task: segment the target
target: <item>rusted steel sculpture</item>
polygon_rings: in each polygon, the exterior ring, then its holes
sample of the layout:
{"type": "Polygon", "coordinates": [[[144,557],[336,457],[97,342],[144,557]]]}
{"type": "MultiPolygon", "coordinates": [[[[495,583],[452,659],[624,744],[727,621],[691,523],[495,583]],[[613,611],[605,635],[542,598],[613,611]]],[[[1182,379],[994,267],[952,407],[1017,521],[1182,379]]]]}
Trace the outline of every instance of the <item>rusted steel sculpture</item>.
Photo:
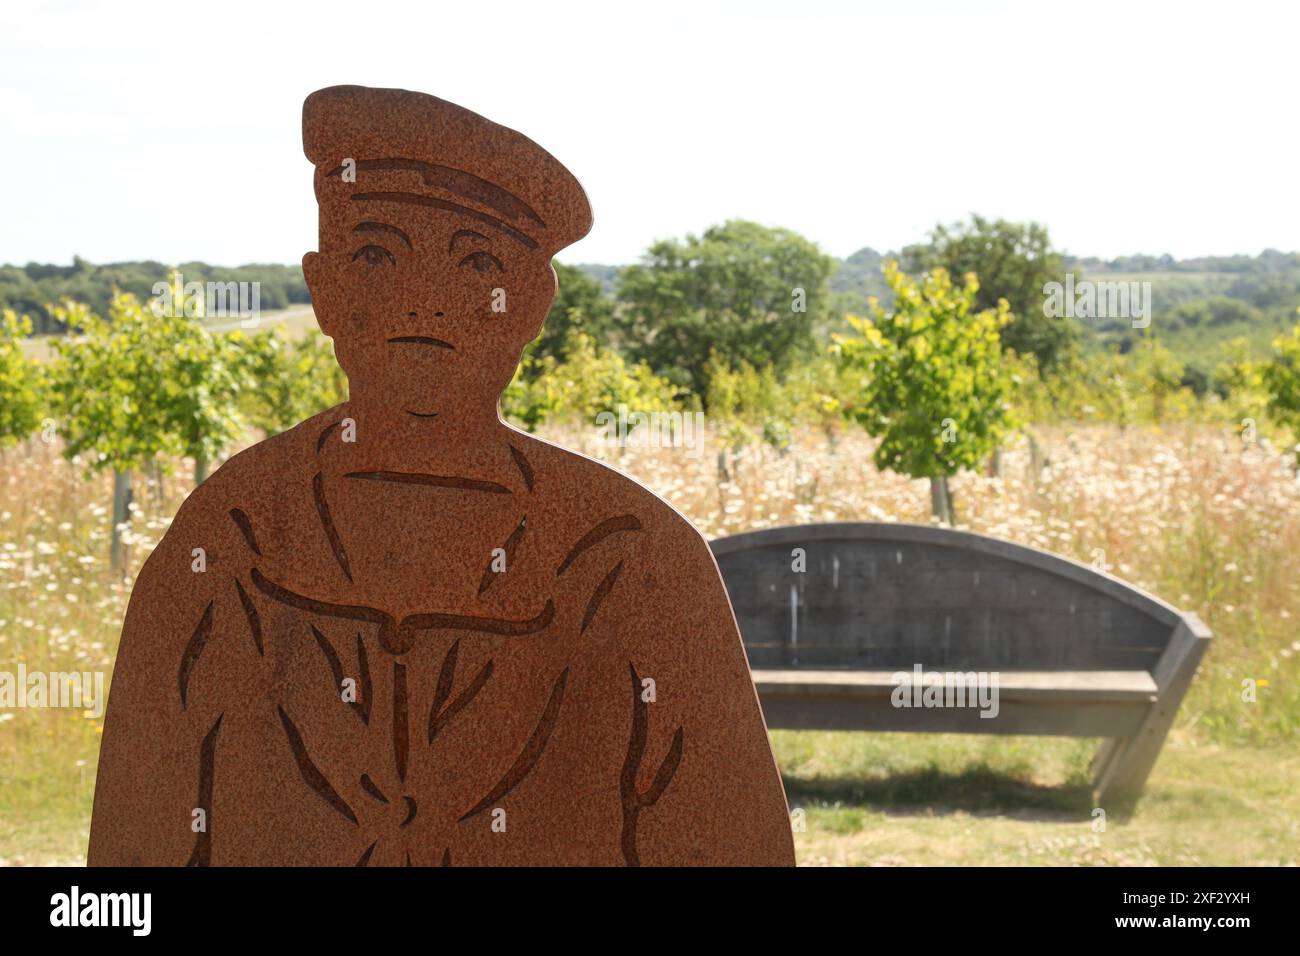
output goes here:
{"type": "Polygon", "coordinates": [[[557,285],[550,257],[590,230],[591,209],[575,177],[530,139],[452,104],[415,92],[345,86],[318,91],[304,103],[304,149],[315,168],[320,248],[303,259],[316,314],[349,378],[351,400],[236,455],[191,495],[136,581],[119,650],[101,752],[88,860],[90,864],[236,865],[792,864],[793,849],[786,803],[728,597],[707,543],[682,516],[644,487],[604,465],[530,436],[502,422],[497,400],[547,313],[557,285]]]}

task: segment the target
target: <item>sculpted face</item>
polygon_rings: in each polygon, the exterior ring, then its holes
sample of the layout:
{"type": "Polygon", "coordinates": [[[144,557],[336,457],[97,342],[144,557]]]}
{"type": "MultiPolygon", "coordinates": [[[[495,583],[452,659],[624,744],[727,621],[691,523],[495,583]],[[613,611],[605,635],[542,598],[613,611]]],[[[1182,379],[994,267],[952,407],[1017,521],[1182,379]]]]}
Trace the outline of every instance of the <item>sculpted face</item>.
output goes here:
{"type": "Polygon", "coordinates": [[[522,348],[536,336],[555,295],[556,281],[547,249],[504,214],[499,219],[482,209],[529,210],[519,199],[490,184],[427,173],[427,163],[359,161],[354,182],[345,182],[340,171],[326,173],[317,187],[320,204],[320,250],[303,258],[304,270],[322,330],[333,339],[338,360],[349,377],[353,397],[416,417],[432,417],[450,408],[493,405],[517,368],[522,348]],[[473,190],[473,205],[456,193],[473,190]]]}
{"type": "Polygon", "coordinates": [[[557,289],[550,257],[591,229],[591,211],[584,192],[572,174],[540,146],[518,133],[444,100],[410,91],[341,86],[315,92],[303,105],[303,150],[315,168],[314,185],[319,208],[319,251],[306,254],[303,264],[317,317],[350,381],[350,406],[371,418],[440,417],[443,425],[453,420],[496,421],[497,398],[513,376],[523,347],[537,335],[557,289]]]}

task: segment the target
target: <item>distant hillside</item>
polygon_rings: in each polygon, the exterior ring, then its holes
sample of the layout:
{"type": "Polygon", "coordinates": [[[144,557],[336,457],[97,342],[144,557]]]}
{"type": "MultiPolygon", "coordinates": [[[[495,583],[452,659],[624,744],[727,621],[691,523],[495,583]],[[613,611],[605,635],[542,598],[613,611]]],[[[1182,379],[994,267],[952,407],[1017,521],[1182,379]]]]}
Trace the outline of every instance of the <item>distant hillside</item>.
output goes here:
{"type": "Polygon", "coordinates": [[[843,311],[858,314],[866,312],[869,298],[875,296],[886,302],[891,297],[883,279],[882,268],[885,260],[892,253],[880,253],[870,247],[865,247],[840,261],[839,267],[830,280],[831,291],[837,295],[843,311]]]}
{"type": "MultiPolygon", "coordinates": [[[[1078,280],[1150,282],[1152,297],[1151,333],[1204,376],[1213,372],[1229,339],[1246,339],[1249,354],[1261,357],[1269,352],[1271,340],[1300,321],[1300,254],[1268,250],[1256,256],[1201,257],[1179,260],[1170,256],[1135,255],[1106,259],[1082,256],[1065,256],[1066,269],[1078,280]]],[[[159,262],[128,262],[97,265],[78,258],[69,266],[30,263],[24,266],[0,265],[0,307],[31,315],[38,332],[60,332],[48,316],[45,305],[70,297],[103,311],[114,287],[148,298],[154,283],[168,278],[171,267],[159,262]]],[[[310,301],[300,265],[256,264],[227,268],[192,262],[179,265],[186,281],[261,281],[261,308],[271,310],[310,301]]],[[[889,301],[881,273],[883,261],[897,254],[864,247],[841,261],[829,284],[840,313],[864,314],[870,296],[889,301]]],[[[1130,349],[1143,333],[1124,320],[1073,320],[1082,324],[1085,348],[1130,349]]],[[[620,266],[585,262],[576,267],[598,283],[606,296],[614,296],[620,266]]],[[[838,321],[823,333],[843,327],[838,321]]]]}
{"type": "MultiPolygon", "coordinates": [[[[30,317],[37,334],[63,331],[49,316],[47,306],[68,299],[89,305],[101,315],[105,312],[114,289],[134,294],[142,301],[151,298],[154,283],[171,280],[173,266],[153,261],[138,261],[96,265],[76,256],[70,266],[30,263],[24,266],[0,265],[0,309],[10,309],[30,317]]],[[[260,308],[264,310],[283,309],[291,304],[309,302],[309,296],[300,265],[252,264],[230,268],[213,266],[200,262],[189,262],[176,265],[185,282],[259,282],[260,308]]]]}
{"type": "MultiPolygon", "coordinates": [[[[1066,265],[1078,280],[1081,276],[1100,281],[1150,282],[1152,305],[1151,333],[1184,361],[1208,374],[1222,358],[1222,346],[1231,339],[1242,338],[1256,357],[1268,354],[1271,340],[1300,321],[1295,309],[1300,305],[1300,254],[1267,250],[1257,256],[1202,257],[1180,260],[1167,256],[1134,255],[1108,260],[1086,257],[1066,257],[1066,265]]],[[[1088,322],[1095,343],[1125,350],[1135,344],[1140,333],[1128,321],[1099,319],[1088,322]]]]}
{"type": "Polygon", "coordinates": [[[617,277],[620,266],[582,263],[574,265],[577,269],[600,284],[604,294],[612,298],[615,294],[617,277]]]}

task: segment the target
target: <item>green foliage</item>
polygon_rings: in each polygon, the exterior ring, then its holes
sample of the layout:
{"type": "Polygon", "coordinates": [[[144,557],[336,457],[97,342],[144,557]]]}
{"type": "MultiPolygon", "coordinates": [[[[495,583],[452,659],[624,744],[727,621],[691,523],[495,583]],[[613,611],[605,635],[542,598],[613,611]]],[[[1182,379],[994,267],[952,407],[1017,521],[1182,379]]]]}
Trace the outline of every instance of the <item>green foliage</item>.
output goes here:
{"type": "Polygon", "coordinates": [[[1226,342],[1221,352],[1221,360],[1214,370],[1212,382],[1213,389],[1223,397],[1243,392],[1260,392],[1264,389],[1263,374],[1264,363],[1251,359],[1249,345],[1243,337],[1226,342]]]}
{"type": "Polygon", "coordinates": [[[814,356],[779,375],[771,365],[758,370],[746,362],[730,364],[717,352],[711,354],[707,370],[709,390],[705,398],[711,422],[726,446],[733,451],[759,440],[779,449],[788,447],[795,429],[801,425],[815,425],[834,435],[840,421],[840,380],[838,363],[828,356],[814,356]]]}
{"type": "Polygon", "coordinates": [[[711,421],[727,448],[733,451],[761,439],[779,449],[789,445],[791,414],[789,399],[774,369],[769,365],[760,370],[743,361],[733,366],[714,351],[706,368],[708,387],[705,399],[711,421]]]}
{"type": "MultiPolygon", "coordinates": [[[[859,314],[870,309],[869,301],[872,296],[885,301],[890,293],[884,281],[882,273],[885,256],[870,247],[864,247],[840,261],[836,270],[830,279],[829,286],[836,299],[836,311],[841,314],[846,313],[859,314]]],[[[846,327],[840,331],[848,331],[846,327]]]]}
{"type": "Polygon", "coordinates": [[[1074,357],[1059,364],[1049,376],[1040,372],[1036,358],[1032,353],[1023,355],[1012,351],[1004,351],[1003,366],[1006,374],[1017,384],[1011,398],[1014,420],[1022,425],[1053,422],[1069,415],[1067,411],[1078,387],[1079,364],[1074,357]]]}
{"type": "Polygon", "coordinates": [[[1036,223],[1021,224],[973,215],[969,223],[937,226],[930,234],[928,245],[909,246],[901,255],[906,271],[915,274],[943,267],[950,275],[976,274],[980,279],[974,305],[976,310],[997,310],[999,301],[1006,300],[1013,317],[1001,334],[1003,345],[1021,354],[1034,354],[1041,369],[1049,370],[1071,352],[1078,336],[1078,327],[1070,322],[1044,315],[1044,284],[1061,280],[1065,270],[1061,254],[1052,248],[1046,227],[1036,223]]]}
{"type": "Polygon", "coordinates": [[[182,454],[195,459],[202,477],[208,463],[218,459],[225,449],[241,437],[243,428],[236,412],[236,403],[243,384],[238,333],[228,336],[210,335],[198,323],[188,322],[177,327],[173,342],[169,383],[160,398],[166,405],[171,428],[178,441],[182,454]]]}
{"type": "Polygon", "coordinates": [[[735,363],[747,363],[755,368],[771,366],[781,373],[813,348],[813,331],[830,317],[830,298],[827,283],[836,263],[812,243],[793,232],[736,220],[706,230],[701,236],[655,242],[639,264],[621,271],[619,283],[621,343],[634,361],[644,361],[659,374],[704,396],[709,392],[709,355],[716,351],[735,363]]]}
{"type": "Polygon", "coordinates": [[[335,360],[332,345],[326,337],[315,331],[300,339],[287,341],[271,330],[242,340],[241,372],[248,382],[239,399],[239,411],[247,421],[268,435],[280,432],[347,399],[347,378],[335,360]]]}
{"type": "Polygon", "coordinates": [[[1157,340],[1148,336],[1133,354],[1133,373],[1138,391],[1149,398],[1151,418],[1158,423],[1165,419],[1170,400],[1182,391],[1185,366],[1172,352],[1157,340]]]}
{"type": "Polygon", "coordinates": [[[603,291],[600,283],[589,276],[580,268],[555,262],[553,266],[558,280],[557,294],[539,336],[529,346],[525,354],[539,360],[549,356],[562,364],[567,358],[569,344],[575,340],[575,333],[582,332],[602,347],[606,346],[614,324],[614,303],[603,291]]]}
{"type": "Polygon", "coordinates": [[[1274,343],[1275,354],[1270,362],[1262,368],[1261,383],[1268,392],[1269,410],[1278,421],[1291,429],[1296,439],[1300,441],[1300,323],[1288,335],[1279,337],[1274,343]]]}
{"type": "Polygon", "coordinates": [[[1136,423],[1186,420],[1202,415],[1222,421],[1225,415],[1216,398],[1215,406],[1198,404],[1196,394],[1186,385],[1187,371],[1180,359],[1160,342],[1145,336],[1136,348],[1126,353],[1106,351],[1083,357],[1074,356],[1057,366],[1050,374],[1033,375],[1032,361],[1007,362],[1008,371],[1015,371],[1019,379],[1015,400],[1021,420],[1035,423],[1066,422],[1110,422],[1125,427],[1136,423]]]}
{"type": "Polygon", "coordinates": [[[45,399],[45,382],[41,367],[26,357],[21,349],[20,340],[31,332],[32,326],[30,319],[7,309],[0,315],[0,447],[14,444],[32,434],[39,426],[45,399]]]}
{"type": "Polygon", "coordinates": [[[1267,409],[1268,397],[1263,378],[1265,363],[1252,358],[1250,345],[1244,337],[1227,341],[1220,351],[1221,359],[1212,372],[1209,392],[1205,397],[1206,412],[1217,413],[1216,417],[1239,426],[1246,420],[1261,424],[1267,409]]]}
{"type": "Polygon", "coordinates": [[[834,349],[846,373],[858,375],[861,393],[843,403],[843,414],[881,440],[874,455],[876,466],[916,477],[943,478],[982,462],[1016,423],[1010,402],[1016,382],[1004,364],[999,331],[1012,320],[1007,303],[1001,300],[996,308],[975,311],[979,284],[974,275],[967,275],[964,286],[955,287],[944,269],[934,269],[918,283],[900,271],[895,261],[886,263],[884,277],[895,298],[892,312],[874,303],[869,318],[849,317],[859,336],[836,336],[834,349]]]}
{"type": "Polygon", "coordinates": [[[87,470],[113,469],[122,472],[140,468],[161,455],[187,455],[204,462],[214,460],[241,432],[233,407],[241,384],[238,341],[210,334],[196,322],[181,315],[156,316],[129,293],[118,293],[111,300],[107,322],[84,305],[68,303],[54,310],[58,319],[80,334],[55,340],[56,359],[50,370],[52,390],[67,456],[88,455],[87,470]]]}
{"type": "Polygon", "coordinates": [[[584,333],[575,331],[564,345],[565,361],[559,362],[553,355],[525,359],[501,399],[503,413],[533,432],[544,421],[592,421],[599,412],[616,412],[621,403],[638,412],[681,410],[676,385],[654,374],[644,363],[630,363],[615,351],[599,349],[593,339],[584,333]]]}
{"type": "Polygon", "coordinates": [[[1168,327],[1172,329],[1201,326],[1241,325],[1258,321],[1261,317],[1260,310],[1245,302],[1221,296],[1213,296],[1207,299],[1197,299],[1179,304],[1173,311],[1168,327]]]}

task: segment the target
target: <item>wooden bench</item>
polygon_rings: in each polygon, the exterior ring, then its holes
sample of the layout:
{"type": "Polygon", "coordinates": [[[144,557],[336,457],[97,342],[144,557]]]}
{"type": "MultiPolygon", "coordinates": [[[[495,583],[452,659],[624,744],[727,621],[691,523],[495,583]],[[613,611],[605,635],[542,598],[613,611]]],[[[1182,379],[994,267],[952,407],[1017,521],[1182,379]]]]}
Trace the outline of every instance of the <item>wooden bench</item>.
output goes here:
{"type": "Polygon", "coordinates": [[[1049,553],[976,534],[918,525],[865,523],[783,527],[717,539],[711,543],[734,608],[769,728],[1030,734],[1106,738],[1093,763],[1093,792],[1098,805],[1131,803],[1139,795],[1212,635],[1201,621],[1101,571],[1049,553]],[[927,678],[917,679],[917,666],[928,673],[997,678],[996,716],[983,717],[979,706],[897,706],[899,694],[916,703],[927,678]]]}

